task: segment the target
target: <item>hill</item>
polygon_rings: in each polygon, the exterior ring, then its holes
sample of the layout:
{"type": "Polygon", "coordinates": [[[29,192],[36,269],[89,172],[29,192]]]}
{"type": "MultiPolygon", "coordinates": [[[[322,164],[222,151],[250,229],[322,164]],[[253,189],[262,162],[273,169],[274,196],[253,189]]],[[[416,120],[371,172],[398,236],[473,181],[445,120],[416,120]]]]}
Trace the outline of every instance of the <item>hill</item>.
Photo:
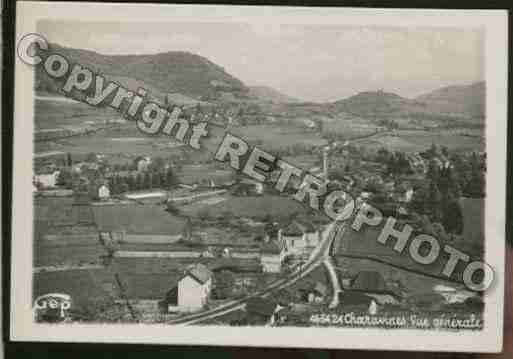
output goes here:
{"type": "Polygon", "coordinates": [[[380,118],[399,115],[408,112],[418,112],[423,111],[421,103],[417,103],[416,101],[404,98],[396,94],[379,90],[377,91],[371,91],[361,92],[346,99],[336,101],[333,105],[338,111],[350,113],[354,115],[367,118],[380,117],[380,118]]]}
{"type": "Polygon", "coordinates": [[[338,112],[343,112],[368,119],[377,121],[390,120],[402,122],[406,121],[412,124],[423,125],[431,127],[435,124],[447,126],[456,125],[475,125],[483,122],[485,97],[484,90],[484,83],[480,83],[469,86],[453,86],[440,89],[414,99],[405,98],[393,93],[387,92],[382,90],[361,92],[351,97],[334,102],[330,105],[338,112]]]}
{"type": "MultiPolygon", "coordinates": [[[[51,44],[50,49],[63,55],[71,62],[79,63],[98,73],[103,74],[130,87],[137,86],[145,86],[158,98],[164,98],[166,93],[181,94],[196,99],[208,100],[215,99],[226,93],[244,97],[249,90],[240,80],[227,73],[222,67],[201,56],[187,52],[177,51],[147,55],[103,55],[93,51],[63,47],[56,44],[51,44]]],[[[60,88],[39,67],[36,76],[36,90],[45,91],[55,93],[60,88]]]]}
{"type": "Polygon", "coordinates": [[[297,103],[302,101],[282,93],[274,88],[267,86],[249,86],[249,93],[251,97],[255,97],[262,101],[266,102],[277,103],[297,103]]]}
{"type": "Polygon", "coordinates": [[[463,113],[477,117],[484,117],[485,113],[486,87],[485,82],[479,82],[469,85],[463,85],[447,86],[417,97],[416,100],[421,101],[427,104],[431,107],[437,107],[441,112],[456,113],[463,113]]]}

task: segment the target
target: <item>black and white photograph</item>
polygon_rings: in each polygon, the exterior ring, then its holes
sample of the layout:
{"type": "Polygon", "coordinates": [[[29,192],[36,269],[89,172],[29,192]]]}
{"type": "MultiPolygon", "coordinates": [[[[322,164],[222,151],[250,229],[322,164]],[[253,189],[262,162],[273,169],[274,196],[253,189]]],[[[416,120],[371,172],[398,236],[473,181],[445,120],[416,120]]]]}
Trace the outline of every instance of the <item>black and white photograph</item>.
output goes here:
{"type": "Polygon", "coordinates": [[[19,2],[17,7],[15,76],[11,299],[11,336],[12,340],[217,345],[499,352],[502,347],[506,180],[507,14],[499,11],[369,9],[66,3],[19,2]]]}

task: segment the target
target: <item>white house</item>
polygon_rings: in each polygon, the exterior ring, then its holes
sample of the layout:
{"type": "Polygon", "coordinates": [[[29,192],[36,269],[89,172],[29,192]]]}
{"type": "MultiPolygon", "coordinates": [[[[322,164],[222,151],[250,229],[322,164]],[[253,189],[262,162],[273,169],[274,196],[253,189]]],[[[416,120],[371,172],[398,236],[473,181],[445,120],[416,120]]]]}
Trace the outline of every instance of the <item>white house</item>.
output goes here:
{"type": "Polygon", "coordinates": [[[205,265],[198,263],[188,269],[178,283],[178,306],[180,311],[194,311],[202,309],[207,302],[212,286],[212,280],[213,274],[205,265]]]}
{"type": "Polygon", "coordinates": [[[407,203],[411,202],[411,201],[413,197],[414,191],[412,187],[408,187],[404,192],[399,194],[398,201],[401,202],[407,203]]]}
{"type": "Polygon", "coordinates": [[[108,200],[106,199],[110,198],[110,191],[108,187],[104,184],[105,185],[100,186],[98,190],[98,198],[101,200],[108,200]]]}
{"type": "Polygon", "coordinates": [[[137,171],[140,172],[144,172],[148,170],[148,166],[149,166],[151,162],[151,158],[146,156],[141,158],[137,161],[137,171]]]}
{"type": "Polygon", "coordinates": [[[278,231],[278,242],[283,245],[288,254],[299,255],[297,256],[308,255],[313,248],[318,245],[320,238],[320,231],[318,230],[310,223],[297,220],[293,220],[288,226],[278,231]]]}
{"type": "Polygon", "coordinates": [[[34,183],[44,188],[48,188],[55,187],[57,182],[58,177],[60,173],[60,171],[54,171],[54,172],[46,174],[38,174],[34,176],[34,183]]]}
{"type": "Polygon", "coordinates": [[[277,273],[281,272],[283,260],[285,256],[285,252],[284,247],[280,247],[280,245],[275,242],[268,242],[262,244],[261,249],[261,254],[260,258],[263,272],[268,273],[277,273]]]}

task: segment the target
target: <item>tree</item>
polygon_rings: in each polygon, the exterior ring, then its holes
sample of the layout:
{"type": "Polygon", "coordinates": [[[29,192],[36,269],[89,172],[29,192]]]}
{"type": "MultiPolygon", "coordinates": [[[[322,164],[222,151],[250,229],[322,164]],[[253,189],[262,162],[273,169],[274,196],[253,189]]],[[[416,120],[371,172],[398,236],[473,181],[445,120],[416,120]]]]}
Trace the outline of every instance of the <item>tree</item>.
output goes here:
{"type": "Polygon", "coordinates": [[[440,168],[438,163],[435,159],[431,159],[428,165],[428,169],[426,174],[426,178],[432,182],[437,183],[439,182],[440,174],[440,168]]]}
{"type": "Polygon", "coordinates": [[[170,166],[166,171],[166,175],[165,173],[166,179],[166,183],[168,188],[170,188],[174,186],[177,182],[173,169],[170,166]]]}
{"type": "Polygon", "coordinates": [[[97,155],[95,153],[91,152],[86,155],[85,162],[93,163],[97,161],[97,155]]]}
{"type": "Polygon", "coordinates": [[[180,215],[180,209],[175,205],[173,201],[168,200],[166,203],[166,210],[170,213],[174,215],[180,215]]]}
{"type": "Polygon", "coordinates": [[[459,186],[455,177],[454,172],[451,167],[447,167],[439,170],[438,182],[438,186],[443,198],[447,199],[450,197],[459,197],[459,186]]]}
{"type": "Polygon", "coordinates": [[[485,172],[486,167],[484,163],[484,158],[480,158],[475,152],[468,160],[470,168],[467,175],[467,180],[465,184],[464,191],[467,196],[472,197],[479,198],[484,197],[485,193],[485,172]]]}
{"type": "Polygon", "coordinates": [[[449,201],[448,201],[443,210],[442,223],[445,229],[449,233],[462,234],[464,226],[462,210],[460,203],[454,199],[449,201]]]}
{"type": "Polygon", "coordinates": [[[157,157],[153,159],[149,166],[149,170],[153,172],[157,172],[164,171],[165,169],[166,162],[165,161],[162,157],[157,157]]]}
{"type": "Polygon", "coordinates": [[[110,177],[108,181],[108,184],[111,194],[115,195],[119,193],[115,192],[117,191],[117,189],[115,181],[115,177],[110,177]]]}
{"type": "Polygon", "coordinates": [[[133,191],[137,189],[137,184],[135,179],[132,175],[128,175],[126,181],[126,182],[128,186],[130,191],[133,191]]]}
{"type": "Polygon", "coordinates": [[[72,173],[67,169],[61,169],[57,178],[56,183],[59,187],[60,186],[67,188],[72,188],[73,183],[72,178],[72,173]]]}
{"type": "Polygon", "coordinates": [[[429,196],[428,205],[428,209],[430,213],[433,220],[439,222],[442,216],[441,210],[442,196],[438,187],[435,182],[431,182],[429,186],[429,190],[428,194],[429,196]]]}
{"type": "Polygon", "coordinates": [[[168,188],[167,178],[166,176],[166,172],[159,172],[158,174],[160,182],[160,186],[163,188],[168,188]]]}
{"type": "Polygon", "coordinates": [[[135,186],[136,190],[142,190],[144,187],[144,175],[140,173],[138,173],[136,177],[135,186]]]}
{"type": "Polygon", "coordinates": [[[119,184],[120,193],[124,193],[129,191],[129,188],[127,183],[123,181],[122,181],[120,185],[119,184]]]}
{"type": "Polygon", "coordinates": [[[144,189],[148,189],[152,187],[151,174],[148,172],[147,172],[143,174],[143,184],[142,188],[144,189]]]}
{"type": "Polygon", "coordinates": [[[383,163],[387,163],[390,161],[390,157],[393,155],[384,147],[382,147],[377,151],[376,156],[376,161],[379,162],[383,163]]]}
{"type": "Polygon", "coordinates": [[[449,150],[447,146],[442,146],[441,151],[442,155],[444,155],[446,157],[450,156],[449,155],[449,150]]]}
{"type": "Polygon", "coordinates": [[[154,173],[151,175],[152,187],[153,188],[159,188],[161,187],[160,174],[158,173],[154,173]]]}
{"type": "Polygon", "coordinates": [[[465,194],[470,197],[479,198],[484,197],[485,193],[485,178],[484,174],[478,171],[473,171],[466,185],[465,190],[465,194]]]}
{"type": "Polygon", "coordinates": [[[221,270],[220,272],[216,273],[215,278],[215,285],[212,294],[215,299],[225,299],[229,297],[232,293],[235,282],[235,275],[231,271],[227,270],[221,270]]]}
{"type": "Polygon", "coordinates": [[[426,154],[428,159],[431,159],[436,157],[439,155],[439,151],[437,145],[433,143],[432,144],[430,148],[430,149],[425,152],[426,154]]]}
{"type": "Polygon", "coordinates": [[[114,194],[119,194],[122,192],[121,187],[122,181],[120,176],[118,174],[111,179],[112,180],[111,187],[111,192],[114,194]]]}

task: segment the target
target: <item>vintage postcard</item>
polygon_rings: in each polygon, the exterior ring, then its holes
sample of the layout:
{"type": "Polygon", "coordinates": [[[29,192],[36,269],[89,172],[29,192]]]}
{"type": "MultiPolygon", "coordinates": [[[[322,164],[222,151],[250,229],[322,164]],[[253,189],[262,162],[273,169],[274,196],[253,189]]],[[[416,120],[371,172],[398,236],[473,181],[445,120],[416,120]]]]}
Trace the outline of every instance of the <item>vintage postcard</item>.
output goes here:
{"type": "Polygon", "coordinates": [[[293,347],[498,352],[502,347],[505,223],[507,66],[507,13],[501,11],[433,10],[64,3],[18,2],[16,25],[11,319],[11,340],[293,347]]]}

